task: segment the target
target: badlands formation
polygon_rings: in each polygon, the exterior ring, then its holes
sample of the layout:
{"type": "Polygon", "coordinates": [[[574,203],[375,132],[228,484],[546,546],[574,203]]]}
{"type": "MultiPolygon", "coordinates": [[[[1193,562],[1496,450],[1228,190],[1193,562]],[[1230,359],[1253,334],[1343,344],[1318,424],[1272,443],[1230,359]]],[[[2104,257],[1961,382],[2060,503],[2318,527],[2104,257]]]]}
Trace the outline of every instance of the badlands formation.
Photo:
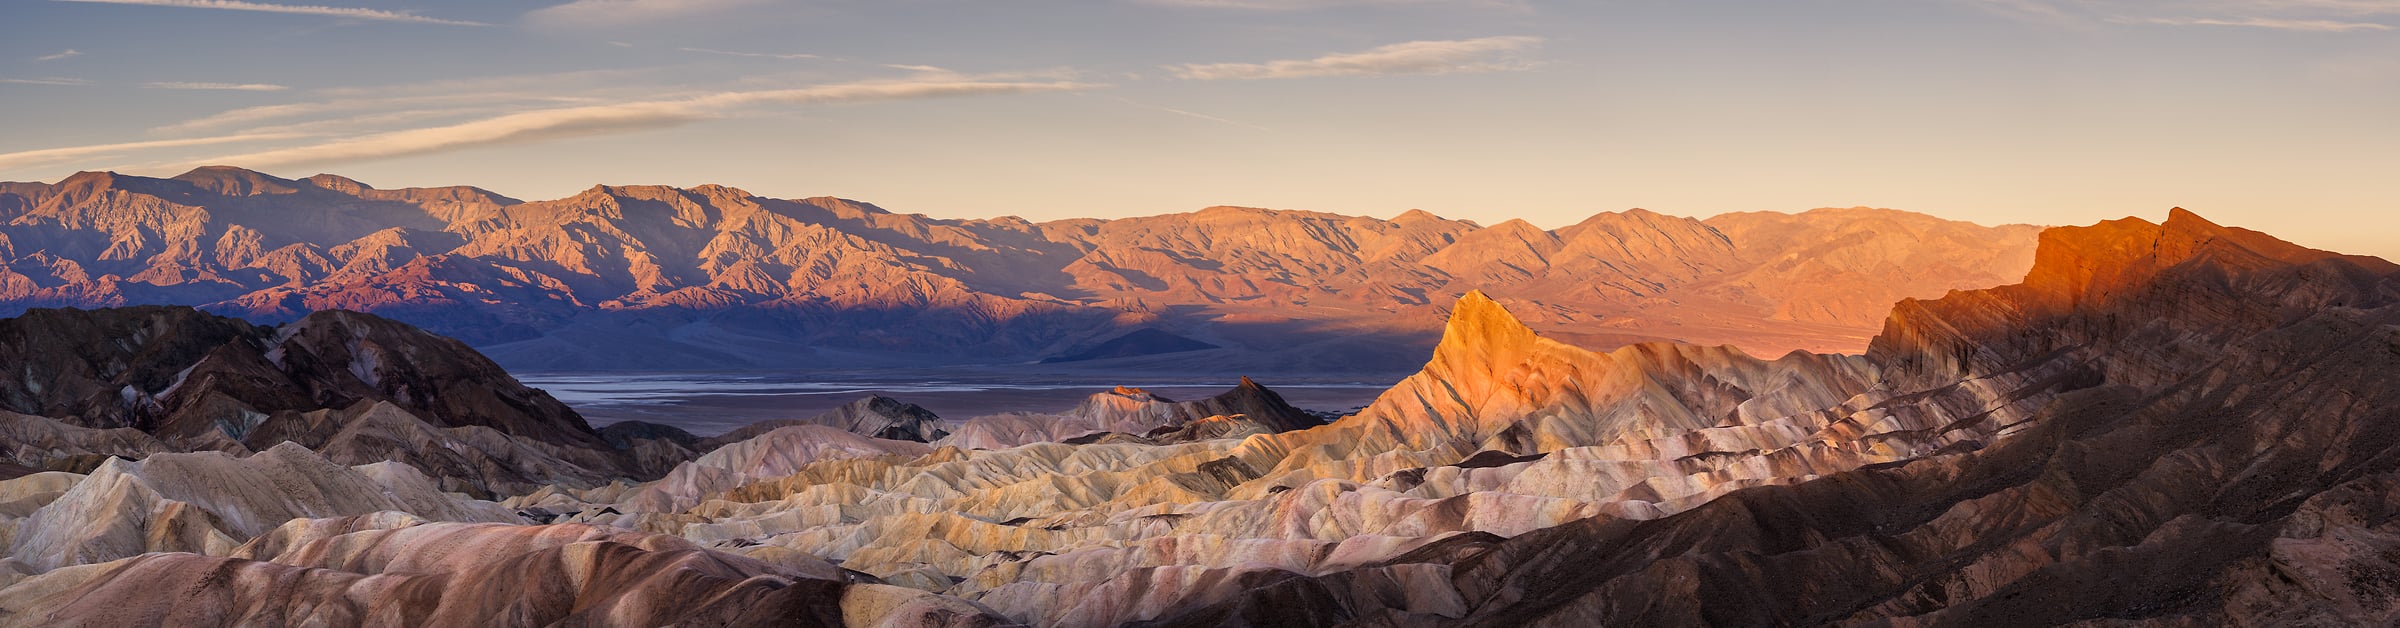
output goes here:
{"type": "MultiPolygon", "coordinates": [[[[1071,410],[944,421],[899,400],[869,398],[830,414],[710,439],[638,423],[600,430],[459,344],[370,315],[322,311],[272,329],[176,308],[36,312],[0,325],[0,354],[25,371],[0,381],[11,478],[0,485],[0,623],[31,626],[120,624],[1207,626],[1227,625],[2388,624],[2400,619],[2400,266],[2303,248],[2175,210],[2163,224],[2131,219],[2045,231],[2022,283],[1893,305],[1864,356],[1793,352],[1765,360],[1731,347],[1644,341],[1601,352],[1548,336],[1481,291],[1455,299],[1428,362],[1364,409],[1324,424],[1251,380],[1218,397],[1177,403],[1134,388],[1103,392],[1071,410]]],[[[1737,232],[1783,233],[1808,226],[1751,216],[1737,232]]],[[[1869,296],[1813,295],[1793,316],[1869,296]]]]}
{"type": "Polygon", "coordinates": [[[379,314],[469,342],[509,367],[551,370],[801,368],[1050,362],[1066,367],[1265,373],[1406,373],[1424,358],[1454,298],[1478,287],[1501,298],[1524,320],[1556,338],[1601,350],[1653,340],[1736,345],[1757,354],[1860,351],[1894,301],[2010,282],[2031,264],[2036,227],[1986,227],[1891,210],[1827,209],[1797,214],[1747,213],[1697,220],[1640,211],[1605,213],[1550,231],[1516,220],[1488,226],[1412,210],[1390,219],[1221,206],[1190,213],[1110,220],[940,220],[836,198],[771,199],[728,187],[598,186],[568,198],[528,203],[471,187],[379,189],[334,174],[287,180],[238,168],[204,167],[167,180],[89,171],[52,183],[0,183],[0,316],[38,307],[174,304],[271,324],[334,308],[379,314]]]}

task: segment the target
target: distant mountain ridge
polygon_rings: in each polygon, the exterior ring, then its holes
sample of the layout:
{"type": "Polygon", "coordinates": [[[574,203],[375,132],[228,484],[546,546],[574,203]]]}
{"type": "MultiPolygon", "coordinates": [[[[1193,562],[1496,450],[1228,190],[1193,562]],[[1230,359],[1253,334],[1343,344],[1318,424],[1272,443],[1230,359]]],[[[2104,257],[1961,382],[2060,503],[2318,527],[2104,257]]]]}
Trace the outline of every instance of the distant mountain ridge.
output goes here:
{"type": "Polygon", "coordinates": [[[1755,353],[1861,350],[1893,302],[2015,281],[2032,264],[2036,227],[1987,227],[1891,210],[1854,209],[1738,214],[1698,220],[1639,210],[1604,213],[1553,231],[1515,220],[1487,227],[1414,210],[1389,219],[1220,206],[1190,213],[1106,220],[936,219],[838,198],[771,199],[727,187],[598,186],[564,199],[524,202],[470,186],[384,190],[333,174],[288,180],[238,168],[208,167],[166,179],[84,172],[55,183],[0,183],[0,316],[34,307],[181,304],[269,323],[333,308],[373,312],[468,341],[511,368],[596,369],[1027,362],[1060,357],[1142,329],[1217,348],[1176,352],[1110,351],[1095,368],[1175,368],[1181,364],[1257,372],[1392,372],[1404,370],[1431,345],[1453,299],[1476,287],[1503,294],[1529,326],[1596,349],[1656,340],[1735,345],[1755,353]]]}

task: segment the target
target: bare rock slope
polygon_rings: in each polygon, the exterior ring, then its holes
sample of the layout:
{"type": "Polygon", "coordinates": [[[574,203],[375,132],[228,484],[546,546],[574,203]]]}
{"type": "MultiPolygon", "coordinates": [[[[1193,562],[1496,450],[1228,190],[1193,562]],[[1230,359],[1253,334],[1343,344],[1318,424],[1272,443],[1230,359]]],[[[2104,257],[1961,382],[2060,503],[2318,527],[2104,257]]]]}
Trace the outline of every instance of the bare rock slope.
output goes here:
{"type": "Polygon", "coordinates": [[[21,415],[9,420],[18,439],[10,442],[14,463],[39,468],[74,464],[93,455],[137,456],[158,451],[219,451],[245,455],[290,441],[352,465],[390,460],[410,464],[450,489],[485,494],[519,492],[560,481],[594,483],[642,474],[625,452],[605,441],[574,411],[541,391],[528,388],[463,343],[380,317],[344,311],[321,311],[278,327],[262,327],[181,307],[149,306],[95,310],[40,309],[0,322],[0,359],[19,366],[16,376],[0,380],[0,404],[21,415]]]}
{"type": "Polygon", "coordinates": [[[2005,411],[1964,417],[1994,426],[1999,437],[1893,464],[1865,467],[1795,484],[1737,491],[1677,515],[1644,522],[1591,518],[1510,538],[1464,541],[1431,560],[1449,569],[1442,580],[1402,582],[1373,568],[1262,583],[1237,598],[1161,621],[1170,625],[1299,623],[1535,625],[1992,624],[2029,625],[2106,622],[2184,625],[2367,625],[2394,621],[2392,501],[2400,408],[2400,274],[2386,261],[2313,251],[2176,210],[2163,225],[2132,219],[2045,232],[2037,266],[2022,284],[1899,305],[1868,357],[1883,366],[1888,408],[2010,401],[2005,411]],[[1433,614],[1389,603],[1393,589],[1415,596],[1457,596],[1462,605],[1433,614]]]}

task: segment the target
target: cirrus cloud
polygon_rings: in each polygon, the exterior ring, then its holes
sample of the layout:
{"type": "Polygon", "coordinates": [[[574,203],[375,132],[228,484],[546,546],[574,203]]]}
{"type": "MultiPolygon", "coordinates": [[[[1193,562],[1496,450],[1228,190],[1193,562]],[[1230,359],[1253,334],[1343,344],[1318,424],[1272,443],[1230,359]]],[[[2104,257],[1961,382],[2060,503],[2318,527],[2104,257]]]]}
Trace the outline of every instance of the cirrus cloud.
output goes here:
{"type": "Polygon", "coordinates": [[[1177,77],[1190,80],[1273,79],[1336,76],[1365,76],[1407,74],[1434,74],[1523,70],[1533,65],[1522,58],[1523,54],[1543,42],[1543,38],[1528,36],[1501,36],[1461,40],[1414,41],[1383,46],[1360,52],[1329,54],[1309,59],[1281,60],[1258,63],[1214,63],[1164,66],[1177,77]]]}
{"type": "Polygon", "coordinates": [[[80,86],[92,84],[88,79],[61,77],[44,77],[42,78],[0,78],[0,84],[14,84],[60,86],[80,86]]]}
{"type": "Polygon", "coordinates": [[[290,5],[250,2],[242,0],[53,0],[59,2],[92,3],[151,6],[327,16],[376,21],[468,26],[489,26],[478,22],[434,18],[405,13],[365,8],[312,5],[290,5]]]}
{"type": "Polygon", "coordinates": [[[683,99],[645,101],[533,110],[442,126],[392,131],[307,145],[216,157],[201,162],[238,164],[254,168],[359,161],[431,154],[488,146],[518,144],[666,128],[727,116],[748,107],[841,104],[1073,90],[1098,86],[1070,81],[1035,82],[965,79],[929,81],[867,81],[778,90],[725,92],[683,99]]]}
{"type": "Polygon", "coordinates": [[[575,0],[529,12],[525,19],[536,26],[579,28],[601,28],[644,24],[662,20],[710,14],[740,7],[761,4],[763,0],[575,0]]]}
{"type": "Polygon", "coordinates": [[[1264,11],[1289,11],[1363,7],[1433,6],[1449,5],[1479,8],[1500,8],[1522,10],[1528,8],[1525,0],[1137,0],[1143,4],[1216,9],[1230,9],[1264,11]]]}
{"type": "Polygon", "coordinates": [[[116,143],[28,150],[0,154],[0,169],[47,163],[90,158],[148,150],[220,144],[287,139],[297,137],[289,133],[252,133],[212,137],[116,143]]]}
{"type": "Polygon", "coordinates": [[[2078,1],[2050,0],[1966,0],[1971,4],[2003,14],[2068,25],[2111,24],[2165,26],[2234,27],[2323,33],[2395,31],[2390,18],[2400,17],[2400,0],[2100,0],[2078,1]]]}
{"type": "Polygon", "coordinates": [[[286,86],[273,84],[206,82],[152,82],[143,84],[143,88],[156,89],[224,91],[282,91],[290,89],[286,86]]]}
{"type": "Polygon", "coordinates": [[[2148,18],[2115,18],[2111,22],[2178,26],[2218,26],[2263,28],[2283,30],[2327,32],[2364,31],[2393,31],[2393,26],[2372,22],[2358,22],[2323,19],[2285,19],[2256,17],[2236,18],[2199,18],[2152,17],[2148,18]]]}

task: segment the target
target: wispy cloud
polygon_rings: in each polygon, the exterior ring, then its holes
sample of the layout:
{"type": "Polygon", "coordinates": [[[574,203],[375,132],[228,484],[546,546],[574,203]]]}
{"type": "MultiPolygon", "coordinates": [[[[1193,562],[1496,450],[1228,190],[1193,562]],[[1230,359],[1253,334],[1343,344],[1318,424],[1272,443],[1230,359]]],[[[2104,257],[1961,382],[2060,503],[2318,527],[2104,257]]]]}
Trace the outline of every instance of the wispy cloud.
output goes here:
{"type": "Polygon", "coordinates": [[[1330,54],[1310,59],[1273,61],[1262,63],[1223,63],[1170,65],[1165,68],[1180,78],[1193,80],[1270,79],[1358,75],[1431,74],[1520,70],[1533,65],[1521,58],[1523,53],[1539,45],[1544,39],[1530,36],[1503,36],[1463,40],[1419,41],[1388,45],[1361,52],[1330,54]]]}
{"type": "Polygon", "coordinates": [[[525,17],[528,22],[540,26],[563,27],[616,27],[709,14],[743,6],[761,4],[765,0],[576,0],[529,12],[525,17]]]}
{"type": "MultiPolygon", "coordinates": [[[[335,116],[349,116],[341,119],[374,120],[383,113],[406,111],[419,118],[430,116],[437,112],[487,113],[496,108],[523,109],[528,104],[554,105],[589,101],[583,98],[532,93],[466,93],[462,94],[371,98],[357,97],[318,101],[255,106],[233,109],[151,129],[155,133],[174,135],[216,131],[222,129],[272,123],[287,127],[292,125],[286,121],[335,116]]],[[[321,119],[300,124],[313,124],[326,121],[321,119]]]]}
{"type": "Polygon", "coordinates": [[[156,89],[236,91],[254,91],[265,92],[282,91],[290,89],[286,86],[273,84],[246,84],[211,82],[152,82],[143,84],[143,88],[156,89]]]}
{"type": "Polygon", "coordinates": [[[89,80],[77,78],[46,77],[44,78],[23,79],[11,78],[0,78],[0,84],[16,84],[62,86],[78,86],[91,84],[89,80]]]}
{"type": "Polygon", "coordinates": [[[196,138],[119,143],[40,149],[5,153],[0,153],[0,169],[97,157],[138,151],[257,141],[292,139],[297,136],[287,133],[258,133],[196,138]]]}
{"type": "Polygon", "coordinates": [[[814,54],[786,54],[764,53],[732,51],[691,47],[683,47],[676,50],[686,52],[727,56],[789,60],[815,59],[820,57],[814,54]]]}
{"type": "Polygon", "coordinates": [[[685,99],[645,101],[527,111],[451,125],[388,132],[309,145],[218,157],[202,161],[266,168],[294,165],[357,161],[431,154],[487,146],[516,144],[667,128],[721,117],[747,107],[838,104],[1084,89],[1094,85],[1070,82],[1038,82],[945,80],[937,81],[869,81],[780,90],[726,92],[685,99]]]}
{"type": "Polygon", "coordinates": [[[65,59],[83,55],[80,51],[70,48],[60,52],[36,57],[34,61],[41,62],[45,62],[65,59]]]}
{"type": "Polygon", "coordinates": [[[1392,7],[1421,5],[1428,6],[1448,5],[1473,7],[1521,9],[1527,6],[1524,0],[1135,0],[1142,4],[1187,7],[1268,11],[1287,11],[1353,7],[1392,7]]]}
{"type": "Polygon", "coordinates": [[[364,8],[311,5],[291,5],[250,2],[241,0],[53,0],[60,2],[94,3],[153,6],[328,16],[363,20],[465,26],[489,26],[478,22],[433,18],[406,13],[364,8]]]}
{"type": "Polygon", "coordinates": [[[2011,16],[2066,26],[2087,27],[2103,24],[2255,28],[2303,32],[2331,33],[2396,30],[2388,18],[2400,18],[2400,0],[1965,0],[1968,4],[2011,16]]]}
{"type": "Polygon", "coordinates": [[[2254,17],[2244,18],[2191,18],[2151,17],[2147,18],[2112,18],[2114,22],[2180,26],[2219,26],[2263,28],[2281,30],[2327,32],[2366,31],[2394,31],[2394,26],[2371,22],[2357,22],[2319,19],[2283,19],[2254,17]]]}
{"type": "MultiPolygon", "coordinates": [[[[308,90],[317,100],[235,108],[149,129],[154,133],[173,135],[211,133],[270,124],[289,129],[298,123],[319,126],[337,119],[368,121],[389,119],[381,114],[406,111],[413,118],[439,117],[443,111],[460,116],[487,115],[495,111],[522,111],[530,108],[566,106],[635,99],[635,91],[620,90],[624,95],[608,98],[609,87],[625,77],[641,74],[641,70],[612,69],[477,77],[359,87],[339,87],[308,90]]],[[[348,132],[357,133],[363,130],[352,126],[348,132]]]]}

